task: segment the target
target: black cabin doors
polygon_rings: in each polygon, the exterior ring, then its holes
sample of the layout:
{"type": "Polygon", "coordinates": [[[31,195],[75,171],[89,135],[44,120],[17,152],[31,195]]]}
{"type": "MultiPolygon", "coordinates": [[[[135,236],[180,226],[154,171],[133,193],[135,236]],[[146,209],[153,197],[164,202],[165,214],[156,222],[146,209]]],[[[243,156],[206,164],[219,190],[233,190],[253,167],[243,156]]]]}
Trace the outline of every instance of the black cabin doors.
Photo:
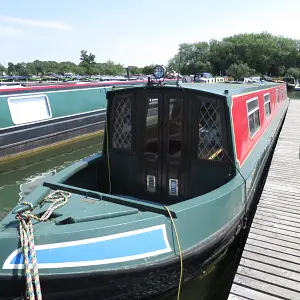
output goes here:
{"type": "Polygon", "coordinates": [[[161,91],[158,92],[142,91],[142,95],[137,96],[138,99],[143,99],[141,107],[141,114],[144,124],[140,124],[139,129],[141,131],[140,140],[140,154],[139,164],[141,168],[139,177],[145,198],[160,203],[167,204],[179,202],[184,196],[184,187],[186,166],[186,162],[183,154],[185,150],[183,146],[188,132],[186,126],[188,104],[184,103],[180,92],[173,93],[169,90],[161,91]]]}

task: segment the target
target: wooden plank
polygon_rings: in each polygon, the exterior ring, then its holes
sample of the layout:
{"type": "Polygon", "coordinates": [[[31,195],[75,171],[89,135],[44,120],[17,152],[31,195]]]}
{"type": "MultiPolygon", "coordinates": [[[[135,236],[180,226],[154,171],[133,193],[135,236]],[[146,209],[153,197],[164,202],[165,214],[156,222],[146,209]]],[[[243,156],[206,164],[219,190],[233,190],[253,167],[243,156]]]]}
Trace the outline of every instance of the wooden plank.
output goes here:
{"type": "Polygon", "coordinates": [[[280,286],[274,285],[271,283],[259,280],[255,278],[239,274],[236,274],[235,278],[234,279],[234,283],[245,286],[263,293],[267,291],[272,295],[279,297],[281,297],[284,299],[295,300],[299,300],[299,293],[295,291],[291,290],[285,288],[280,286]]]}
{"type": "Polygon", "coordinates": [[[232,294],[230,294],[228,298],[228,300],[251,300],[251,299],[236,295],[232,294]]]}
{"type": "Polygon", "coordinates": [[[268,232],[273,233],[281,235],[282,237],[293,238],[296,240],[294,241],[299,241],[300,237],[300,236],[295,236],[295,234],[294,233],[287,230],[280,229],[276,228],[265,227],[260,225],[261,224],[252,223],[252,224],[251,228],[260,229],[265,231],[267,235],[268,232]]]}
{"type": "Polygon", "coordinates": [[[300,231],[300,225],[299,223],[288,220],[285,220],[285,219],[272,216],[269,216],[261,214],[256,214],[255,216],[255,220],[257,221],[261,220],[267,222],[271,222],[275,224],[280,224],[289,226],[292,228],[299,228],[299,233],[300,231]]]}
{"type": "Polygon", "coordinates": [[[289,226],[282,224],[279,223],[280,221],[279,219],[277,223],[266,221],[258,219],[254,219],[253,222],[257,224],[263,225],[267,227],[271,227],[280,229],[289,230],[296,234],[295,235],[296,237],[300,237],[300,228],[296,228],[296,227],[289,226]]]}
{"type": "Polygon", "coordinates": [[[289,176],[286,176],[287,174],[284,173],[285,177],[284,175],[283,177],[281,172],[281,174],[273,172],[272,172],[268,174],[268,179],[270,183],[270,181],[274,183],[275,183],[279,182],[280,184],[284,183],[292,186],[295,183],[299,183],[300,181],[299,177],[294,175],[293,177],[289,176]]]}
{"type": "Polygon", "coordinates": [[[283,235],[283,234],[270,231],[268,231],[260,227],[256,228],[257,227],[251,227],[250,233],[265,236],[266,238],[266,239],[270,237],[271,238],[293,243],[297,245],[300,249],[300,239],[298,239],[292,236],[283,235]]]}
{"type": "MultiPolygon", "coordinates": [[[[240,261],[240,266],[245,268],[252,269],[267,273],[273,275],[277,277],[281,277],[285,279],[289,279],[297,282],[292,283],[298,285],[298,283],[300,283],[300,274],[297,272],[295,272],[288,270],[280,268],[260,262],[255,261],[251,259],[245,258],[242,257],[240,261]]],[[[300,284],[299,285],[299,292],[300,290],[300,284]]]]}
{"type": "Polygon", "coordinates": [[[300,191],[297,187],[293,186],[291,186],[284,184],[281,188],[280,184],[271,182],[272,181],[267,181],[265,185],[265,188],[268,189],[275,191],[280,191],[278,192],[285,191],[292,194],[299,195],[300,197],[300,191]]]}
{"type": "Polygon", "coordinates": [[[257,212],[260,213],[273,213],[277,215],[280,219],[283,216],[285,216],[291,219],[292,219],[296,218],[297,220],[299,218],[299,214],[295,214],[290,212],[283,211],[278,209],[273,209],[272,207],[259,205],[257,207],[257,212]]]}
{"type": "Polygon", "coordinates": [[[294,198],[290,197],[286,197],[286,195],[284,198],[281,196],[277,194],[278,195],[267,195],[265,194],[261,196],[260,201],[270,201],[273,203],[286,203],[290,204],[290,205],[298,208],[299,206],[300,208],[300,202],[296,197],[294,198]]]}
{"type": "Polygon", "coordinates": [[[243,256],[241,257],[250,259],[254,261],[263,262],[266,264],[275,266],[288,270],[298,272],[298,275],[300,272],[300,264],[295,263],[284,260],[283,260],[280,258],[276,258],[272,257],[262,254],[256,253],[246,250],[243,251],[243,256]]]}
{"type": "Polygon", "coordinates": [[[255,239],[255,240],[264,242],[266,241],[271,244],[286,247],[292,249],[299,250],[300,246],[300,244],[298,243],[289,242],[287,241],[276,238],[271,237],[269,236],[261,235],[256,233],[250,232],[248,238],[255,239]]]}
{"type": "Polygon", "coordinates": [[[295,211],[291,208],[285,208],[275,207],[270,204],[264,203],[263,201],[258,204],[259,207],[263,207],[271,209],[273,208],[275,210],[279,210],[285,212],[291,213],[295,215],[299,216],[300,214],[299,212],[295,211]]]}
{"type": "MultiPolygon", "coordinates": [[[[237,272],[237,274],[249,277],[272,284],[273,285],[277,285],[283,288],[292,290],[296,292],[299,292],[300,292],[300,284],[293,280],[285,278],[271,274],[267,274],[264,272],[257,270],[240,266],[239,265],[237,272]]],[[[299,293],[298,293],[298,297],[299,297],[299,293]]]]}
{"type": "Polygon", "coordinates": [[[271,244],[266,241],[261,241],[250,238],[247,239],[247,244],[257,246],[266,249],[274,250],[285,254],[289,254],[299,258],[300,258],[300,249],[298,250],[290,249],[283,246],[271,244]]]}
{"type": "Polygon", "coordinates": [[[284,260],[290,262],[292,262],[296,264],[300,264],[299,258],[296,256],[278,251],[275,249],[270,249],[259,247],[261,246],[252,245],[248,243],[245,244],[244,250],[250,251],[251,252],[260,254],[275,258],[284,260]]]}
{"type": "MultiPolygon", "coordinates": [[[[277,218],[278,218],[279,214],[275,212],[273,211],[275,210],[264,211],[259,206],[256,212],[256,215],[259,215],[260,217],[277,218]]],[[[300,219],[292,215],[293,216],[288,215],[280,214],[280,219],[286,221],[292,222],[296,224],[300,224],[300,219]]]]}
{"type": "Polygon", "coordinates": [[[228,299],[234,300],[239,299],[243,299],[264,300],[282,300],[282,298],[280,298],[273,296],[254,290],[237,284],[233,284],[231,291],[230,297],[228,299]]]}

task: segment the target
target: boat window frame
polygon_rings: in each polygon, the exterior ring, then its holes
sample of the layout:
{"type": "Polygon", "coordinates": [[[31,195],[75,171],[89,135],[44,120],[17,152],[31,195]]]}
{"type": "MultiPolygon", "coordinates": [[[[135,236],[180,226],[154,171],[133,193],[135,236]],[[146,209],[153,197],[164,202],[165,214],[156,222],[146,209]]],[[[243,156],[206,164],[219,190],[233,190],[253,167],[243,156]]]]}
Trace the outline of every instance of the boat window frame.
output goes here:
{"type": "Polygon", "coordinates": [[[133,152],[134,144],[134,138],[133,140],[134,135],[133,130],[134,126],[133,115],[132,113],[134,109],[135,101],[135,95],[134,93],[130,93],[116,92],[111,100],[113,102],[109,105],[112,105],[111,114],[111,119],[109,129],[109,139],[110,151],[126,152],[128,153],[133,152]],[[126,148],[122,147],[122,148],[118,147],[114,147],[113,143],[114,133],[115,133],[114,129],[114,125],[116,110],[116,106],[118,99],[122,99],[123,98],[129,98],[131,103],[130,113],[131,113],[130,127],[131,127],[130,133],[131,137],[130,148],[126,148]]]}
{"type": "Polygon", "coordinates": [[[228,163],[228,159],[227,154],[229,150],[228,149],[228,139],[227,141],[228,129],[226,123],[226,113],[225,102],[223,98],[217,95],[212,96],[208,94],[204,93],[205,94],[197,95],[195,97],[196,102],[197,100],[197,105],[194,109],[196,114],[197,122],[194,123],[197,124],[197,130],[196,128],[197,136],[195,140],[196,142],[196,155],[197,161],[201,161],[212,162],[220,164],[228,163]],[[221,133],[222,134],[221,138],[222,148],[224,152],[224,155],[222,159],[217,160],[209,158],[199,157],[199,140],[200,142],[199,133],[199,125],[198,125],[200,114],[201,105],[202,101],[209,104],[218,105],[220,116],[219,114],[220,119],[221,133]],[[205,98],[205,100],[202,99],[205,98]]]}
{"type": "Polygon", "coordinates": [[[264,107],[265,117],[268,118],[271,116],[272,112],[270,99],[270,93],[265,93],[263,97],[264,97],[264,107]],[[267,116],[266,109],[266,105],[270,106],[269,107],[269,113],[267,116]],[[269,97],[268,101],[266,101],[266,96],[269,96],[269,97]]]}
{"type": "Polygon", "coordinates": [[[260,117],[259,104],[259,97],[257,96],[247,100],[246,103],[247,114],[248,122],[248,127],[249,137],[251,141],[255,136],[261,127],[260,117]],[[255,113],[257,110],[258,112],[259,128],[258,126],[252,134],[250,130],[250,125],[249,120],[250,122],[249,116],[255,113]],[[257,102],[257,107],[249,111],[248,108],[248,103],[249,103],[256,100],[257,102]]]}
{"type": "Polygon", "coordinates": [[[14,124],[14,125],[19,126],[23,125],[32,124],[45,121],[51,119],[52,119],[52,111],[49,100],[48,96],[45,94],[31,94],[27,95],[17,96],[12,96],[8,97],[7,101],[11,119],[14,124]],[[33,121],[24,122],[20,122],[16,121],[16,119],[12,112],[13,111],[12,106],[12,102],[15,100],[19,100],[37,98],[43,98],[44,96],[46,106],[49,113],[49,116],[45,118],[32,120],[33,121]]]}
{"type": "Polygon", "coordinates": [[[284,101],[284,95],[283,88],[280,89],[281,97],[281,101],[284,101]]]}

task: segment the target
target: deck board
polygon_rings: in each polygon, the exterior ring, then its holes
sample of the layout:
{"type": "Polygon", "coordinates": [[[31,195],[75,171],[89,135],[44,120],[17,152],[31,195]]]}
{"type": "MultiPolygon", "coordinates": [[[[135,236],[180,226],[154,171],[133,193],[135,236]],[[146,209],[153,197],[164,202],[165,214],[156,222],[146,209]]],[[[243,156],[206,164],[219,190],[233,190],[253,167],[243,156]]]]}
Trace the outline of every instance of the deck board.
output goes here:
{"type": "Polygon", "coordinates": [[[261,195],[239,265],[237,269],[228,299],[233,300],[237,299],[266,300],[287,299],[300,300],[300,116],[300,100],[291,100],[284,124],[280,133],[263,191],[261,195]]]}

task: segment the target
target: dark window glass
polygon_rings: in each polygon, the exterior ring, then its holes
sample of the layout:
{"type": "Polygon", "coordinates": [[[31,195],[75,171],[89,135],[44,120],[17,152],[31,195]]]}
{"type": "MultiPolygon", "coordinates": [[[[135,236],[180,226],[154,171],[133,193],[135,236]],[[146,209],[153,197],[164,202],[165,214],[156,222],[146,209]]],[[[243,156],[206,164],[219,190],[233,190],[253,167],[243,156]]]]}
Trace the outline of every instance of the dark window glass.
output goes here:
{"type": "Polygon", "coordinates": [[[148,98],[146,101],[147,108],[146,129],[146,148],[145,152],[150,153],[157,153],[158,151],[158,99],[152,98],[148,98]]]}
{"type": "Polygon", "coordinates": [[[169,102],[169,110],[168,129],[169,147],[168,152],[170,156],[180,156],[181,154],[181,144],[182,122],[182,99],[170,99],[169,102]]]}

